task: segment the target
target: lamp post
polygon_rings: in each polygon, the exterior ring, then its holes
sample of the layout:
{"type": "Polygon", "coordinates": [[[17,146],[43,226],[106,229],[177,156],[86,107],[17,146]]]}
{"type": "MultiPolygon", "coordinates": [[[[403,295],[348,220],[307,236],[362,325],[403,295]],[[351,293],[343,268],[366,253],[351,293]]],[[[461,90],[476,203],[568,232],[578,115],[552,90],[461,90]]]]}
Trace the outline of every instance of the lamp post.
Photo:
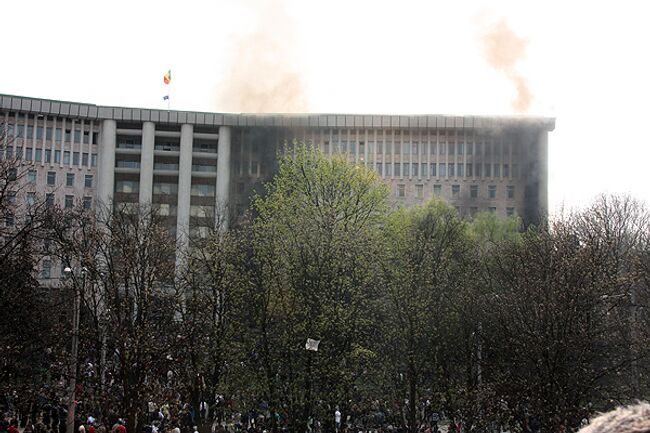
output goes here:
{"type": "Polygon", "coordinates": [[[82,281],[80,290],[77,286],[72,268],[66,267],[63,272],[71,276],[72,274],[74,297],[73,316],[72,327],[73,325],[71,355],[70,364],[70,375],[67,418],[66,433],[75,433],[75,419],[76,399],[75,401],[76,390],[78,354],[80,317],[81,297],[85,284],[85,280],[87,269],[84,267],[81,268],[81,273],[82,281]]]}

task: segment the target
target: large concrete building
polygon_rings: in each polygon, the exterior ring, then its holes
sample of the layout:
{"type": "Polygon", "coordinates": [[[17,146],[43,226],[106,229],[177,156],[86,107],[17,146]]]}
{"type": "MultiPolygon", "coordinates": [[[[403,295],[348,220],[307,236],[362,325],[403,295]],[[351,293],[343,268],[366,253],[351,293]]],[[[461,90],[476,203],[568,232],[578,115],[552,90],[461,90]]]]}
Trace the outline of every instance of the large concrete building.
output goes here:
{"type": "Polygon", "coordinates": [[[35,192],[45,192],[48,202],[67,207],[80,203],[89,208],[101,202],[151,203],[166,215],[181,244],[191,235],[202,236],[217,218],[226,223],[241,214],[247,206],[251,191],[275,173],[277,150],[283,143],[298,139],[315,145],[327,154],[343,153],[352,162],[375,169],[390,186],[394,205],[414,205],[435,196],[444,197],[465,217],[480,211],[492,211],[504,216],[518,213],[527,224],[537,222],[547,211],[547,164],[548,132],[554,130],[553,118],[418,115],[279,114],[275,115],[210,113],[114,107],[4,95],[0,95],[0,122],[8,126],[11,153],[22,157],[29,170],[27,179],[35,192]]]}

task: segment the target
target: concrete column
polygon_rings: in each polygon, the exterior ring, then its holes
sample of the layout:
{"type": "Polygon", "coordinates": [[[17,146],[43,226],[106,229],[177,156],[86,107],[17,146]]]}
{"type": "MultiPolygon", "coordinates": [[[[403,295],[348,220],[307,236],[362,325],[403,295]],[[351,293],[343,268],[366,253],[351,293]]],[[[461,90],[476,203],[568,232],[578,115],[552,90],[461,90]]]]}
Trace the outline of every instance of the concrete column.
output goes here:
{"type": "MultiPolygon", "coordinates": [[[[116,124],[115,120],[108,119],[102,121],[100,133],[101,136],[99,150],[97,194],[97,199],[101,208],[102,205],[106,206],[110,205],[113,197],[114,185],[115,145],[116,147],[116,124]]],[[[65,134],[65,121],[64,121],[62,134],[65,134]]]]}
{"type": "Polygon", "coordinates": [[[177,227],[176,231],[177,241],[177,251],[182,252],[188,245],[190,213],[190,200],[191,194],[193,133],[193,125],[184,123],[181,128],[179,167],[178,189],[177,196],[177,227]]]}
{"type": "MultiPolygon", "coordinates": [[[[46,154],[46,150],[47,128],[48,118],[45,114],[43,117],[43,132],[41,145],[42,147],[42,152],[41,166],[44,166],[46,161],[45,152],[46,154]]],[[[52,159],[53,155],[51,155],[52,159]]]]}
{"type": "Polygon", "coordinates": [[[538,202],[539,222],[545,222],[548,214],[548,131],[542,130],[539,135],[538,142],[538,180],[538,202]]]}
{"type": "MultiPolygon", "coordinates": [[[[60,168],[62,168],[64,159],[65,143],[66,123],[66,119],[65,116],[62,120],[61,130],[62,129],[60,145],[60,159],[59,164],[60,168]]],[[[114,126],[113,128],[114,132],[116,130],[116,126],[114,126]]],[[[102,131],[104,127],[102,123],[102,131]]],[[[114,161],[113,159],[113,163],[114,165],[114,161]]],[[[112,196],[112,192],[111,190],[111,194],[112,196]]],[[[114,155],[113,158],[114,160],[114,155]]]]}
{"type": "Polygon", "coordinates": [[[50,148],[51,148],[51,160],[50,165],[54,165],[55,163],[56,140],[56,138],[57,118],[53,116],[52,121],[52,136],[50,148]]]}
{"type": "MultiPolygon", "coordinates": [[[[94,121],[90,121],[88,146],[87,147],[88,155],[87,168],[89,169],[91,168],[92,154],[93,137],[94,129],[94,121]]],[[[83,154],[82,157],[83,159],[83,154]]]]}
{"type": "Polygon", "coordinates": [[[228,223],[230,199],[230,172],[231,160],[230,156],[231,150],[231,132],[230,127],[224,126],[219,128],[218,150],[217,169],[216,197],[215,210],[221,230],[228,230],[228,223]]]}
{"type": "MultiPolygon", "coordinates": [[[[37,144],[37,139],[38,119],[38,115],[34,114],[33,130],[32,143],[32,156],[31,161],[35,160],[37,144]]],[[[23,145],[23,159],[25,158],[26,148],[27,150],[27,145],[23,145]]],[[[43,155],[41,155],[41,161],[37,162],[42,162],[43,155]]]]}
{"type": "Polygon", "coordinates": [[[71,168],[73,167],[73,163],[74,159],[73,157],[74,153],[74,148],[75,148],[74,144],[75,138],[75,119],[71,119],[71,125],[70,130],[71,128],[70,139],[70,149],[69,153],[70,157],[68,166],[71,168]]]}
{"type": "Polygon", "coordinates": [[[142,135],[141,160],[140,169],[139,192],[139,204],[142,206],[150,205],[152,201],[153,183],[154,148],[155,134],[155,124],[152,122],[143,122],[142,135]]]}

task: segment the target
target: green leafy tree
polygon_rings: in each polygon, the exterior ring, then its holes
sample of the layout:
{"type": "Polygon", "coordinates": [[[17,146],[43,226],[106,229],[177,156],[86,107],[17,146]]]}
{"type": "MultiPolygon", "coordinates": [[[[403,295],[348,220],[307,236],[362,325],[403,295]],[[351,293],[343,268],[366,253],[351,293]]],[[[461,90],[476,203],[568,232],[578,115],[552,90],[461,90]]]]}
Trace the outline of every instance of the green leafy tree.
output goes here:
{"type": "Polygon", "coordinates": [[[444,364],[443,357],[453,356],[456,344],[449,335],[459,317],[452,301],[454,293],[461,289],[464,279],[464,268],[470,247],[466,223],[459,219],[455,210],[441,200],[433,200],[422,206],[399,210],[392,215],[386,231],[386,261],[383,270],[385,289],[382,315],[384,319],[384,339],[380,344],[394,381],[395,397],[408,403],[401,407],[402,420],[411,432],[417,431],[423,415],[418,406],[419,399],[436,388],[441,391],[443,381],[441,375],[444,364]]]}
{"type": "Polygon", "coordinates": [[[340,404],[342,413],[349,409],[344,405],[355,393],[355,385],[360,379],[356,366],[360,358],[366,356],[369,336],[371,332],[368,304],[376,292],[376,278],[380,268],[380,234],[387,207],[387,188],[373,171],[347,163],[343,157],[327,158],[318,151],[299,145],[280,160],[279,174],[268,187],[267,195],[256,200],[254,206],[257,216],[253,224],[253,285],[251,326],[257,334],[255,352],[256,364],[263,374],[258,377],[265,385],[264,397],[270,404],[271,412],[286,415],[293,431],[304,431],[311,418],[322,419],[331,430],[335,408],[340,404]],[[307,337],[321,342],[317,352],[305,350],[307,337]]]}

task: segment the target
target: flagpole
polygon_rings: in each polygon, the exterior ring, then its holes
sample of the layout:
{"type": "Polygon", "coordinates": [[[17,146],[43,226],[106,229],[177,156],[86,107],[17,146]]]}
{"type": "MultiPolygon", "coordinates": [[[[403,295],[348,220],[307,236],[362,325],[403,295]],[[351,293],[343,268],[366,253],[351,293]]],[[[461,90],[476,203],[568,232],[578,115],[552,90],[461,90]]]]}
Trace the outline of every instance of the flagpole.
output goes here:
{"type": "Polygon", "coordinates": [[[170,100],[171,80],[171,68],[165,75],[163,81],[164,79],[164,83],[167,87],[167,95],[162,98],[167,100],[167,110],[170,111],[170,100]]]}

